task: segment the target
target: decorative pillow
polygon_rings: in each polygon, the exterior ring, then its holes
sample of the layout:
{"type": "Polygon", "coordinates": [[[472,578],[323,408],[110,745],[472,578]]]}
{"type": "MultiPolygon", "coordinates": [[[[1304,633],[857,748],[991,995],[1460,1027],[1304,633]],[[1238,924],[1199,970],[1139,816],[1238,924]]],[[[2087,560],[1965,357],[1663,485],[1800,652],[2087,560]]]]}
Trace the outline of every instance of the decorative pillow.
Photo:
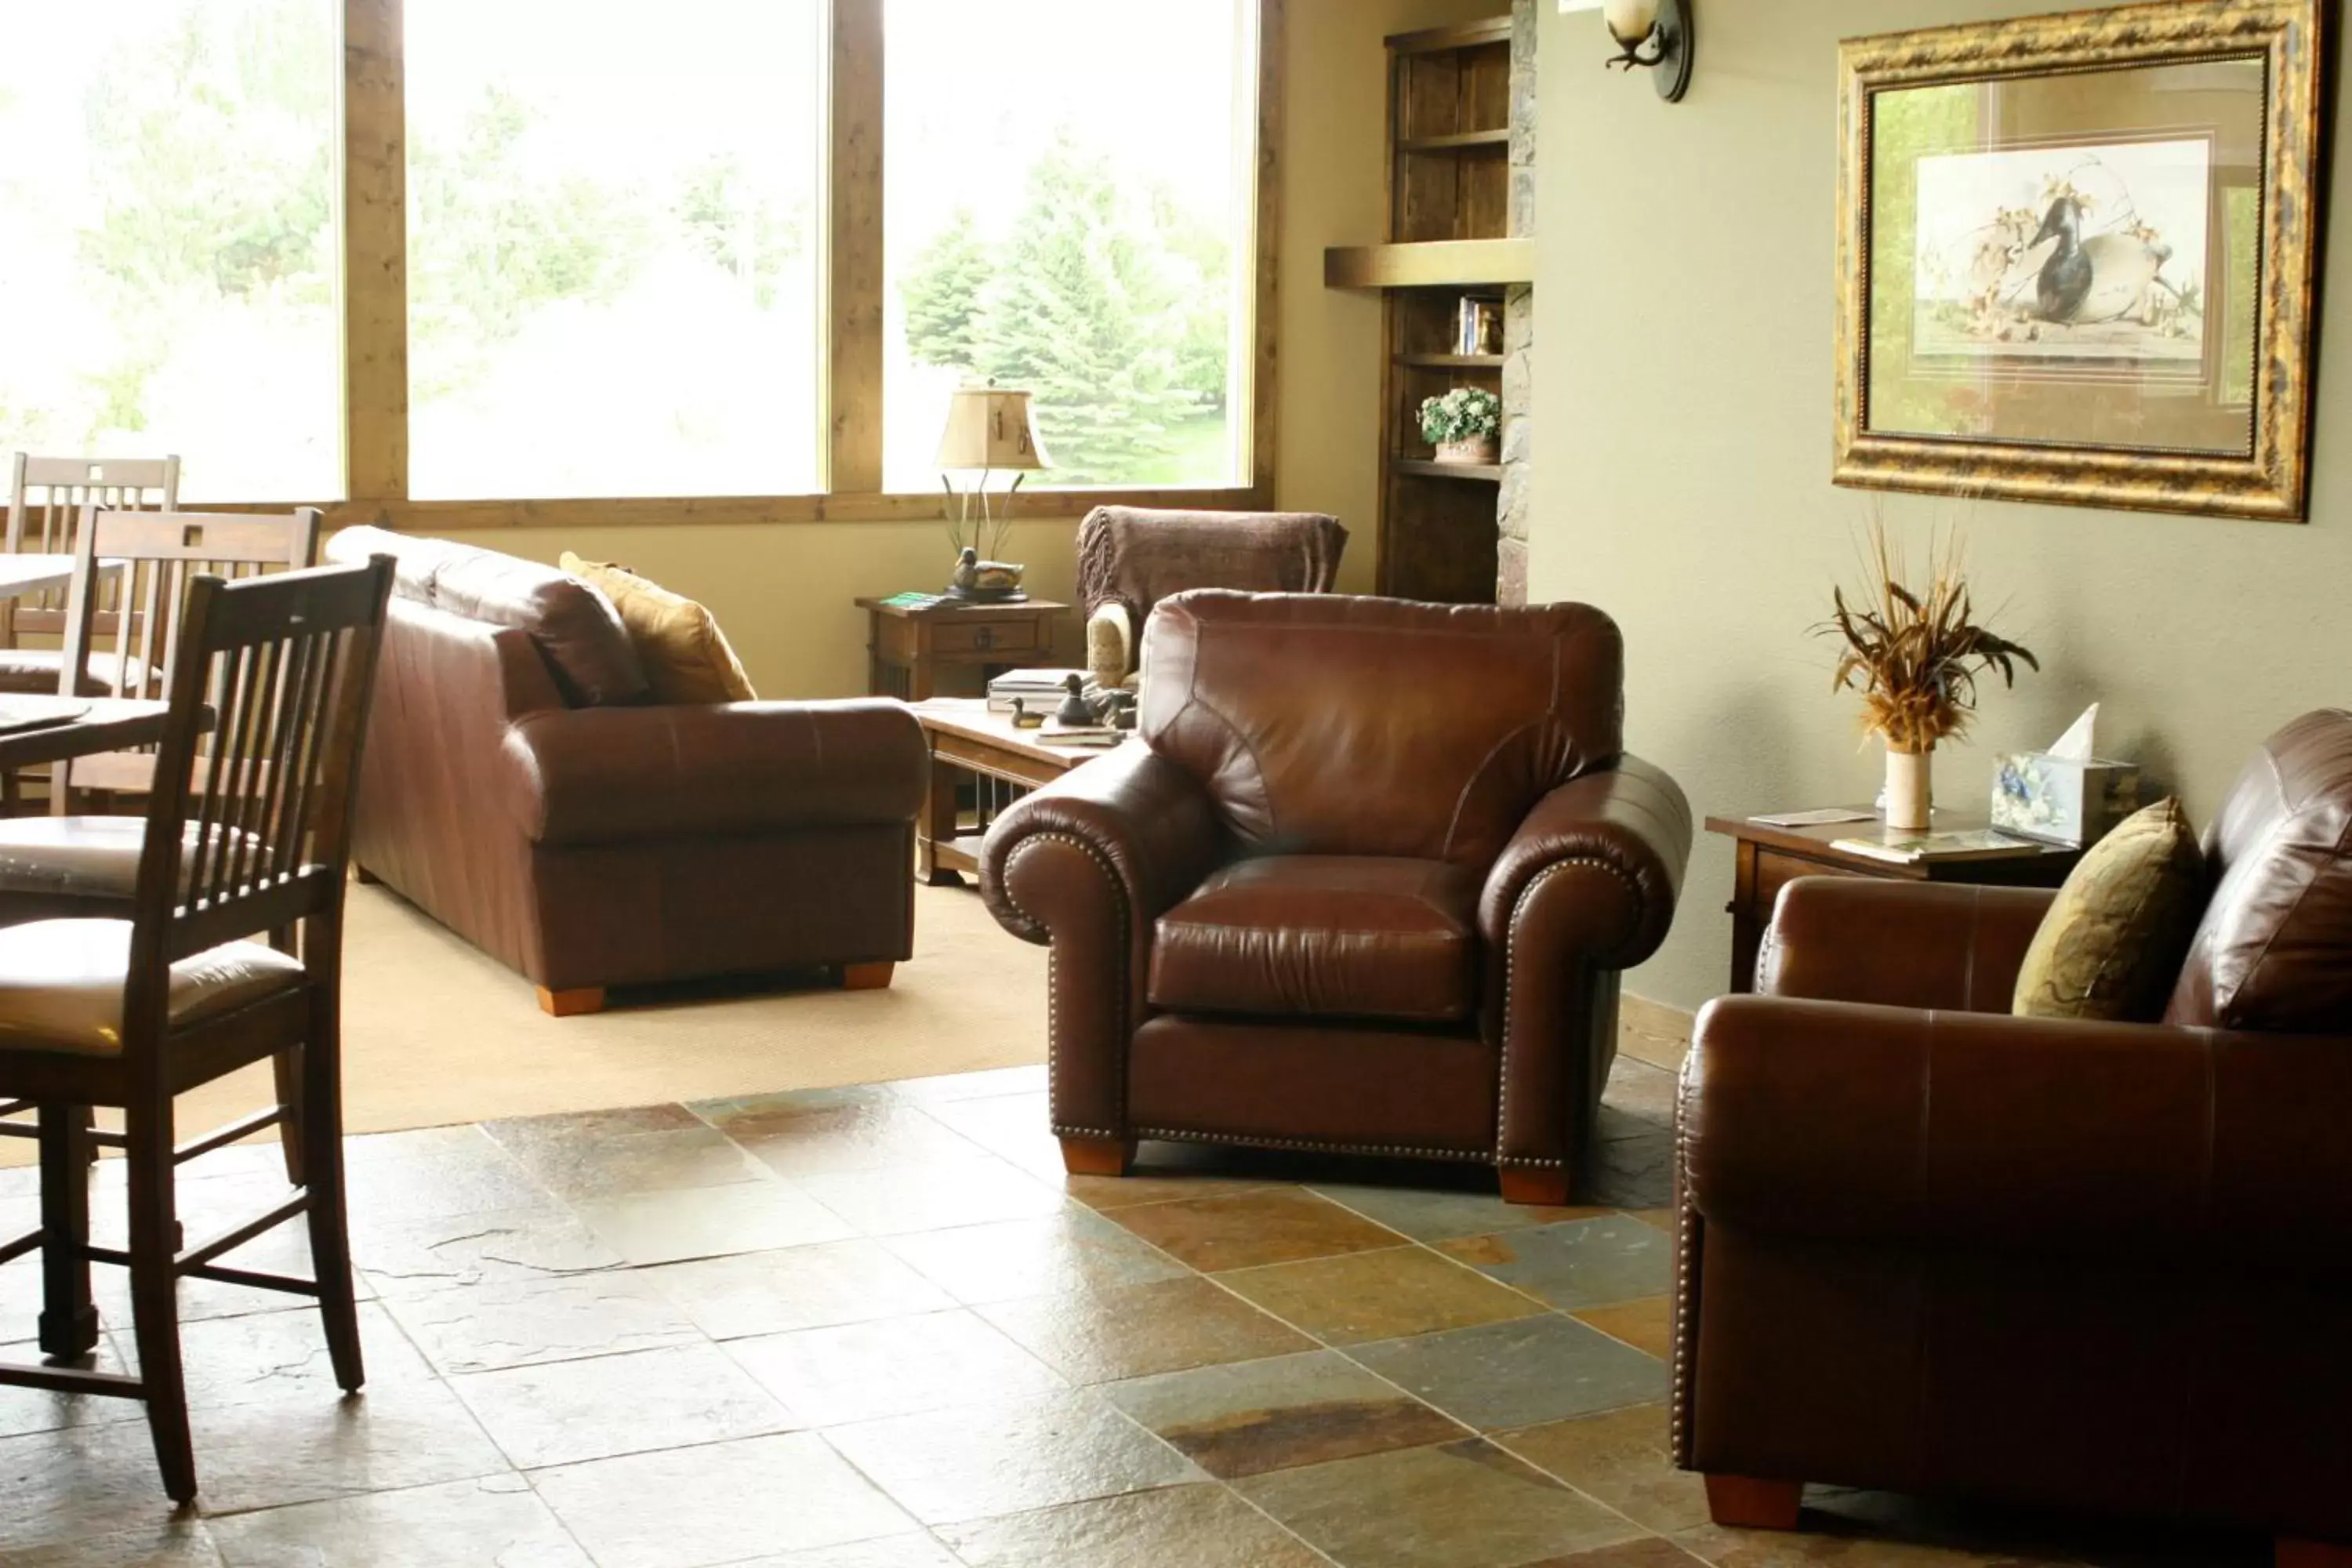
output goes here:
{"type": "Polygon", "coordinates": [[[2204,889],[2203,856],[2177,801],[2168,798],[2129,817],[2092,847],[2069,875],[2029,947],[2016,986],[2012,1011],[2021,1016],[2136,1022],[2156,1022],[2180,969],[2200,917],[2204,889]]]}
{"type": "Polygon", "coordinates": [[[756,695],[738,658],[708,608],[617,565],[587,562],[566,551],[560,558],[562,568],[599,588],[612,600],[645,668],[657,702],[667,705],[712,704],[755,700],[756,695]]]}

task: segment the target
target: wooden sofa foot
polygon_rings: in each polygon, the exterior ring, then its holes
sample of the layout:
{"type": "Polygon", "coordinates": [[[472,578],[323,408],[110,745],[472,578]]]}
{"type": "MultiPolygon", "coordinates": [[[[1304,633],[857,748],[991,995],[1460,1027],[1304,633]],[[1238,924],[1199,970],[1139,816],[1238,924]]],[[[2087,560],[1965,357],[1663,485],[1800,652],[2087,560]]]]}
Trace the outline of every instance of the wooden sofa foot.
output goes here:
{"type": "Polygon", "coordinates": [[[1136,1152],[1136,1141],[1065,1136],[1059,1140],[1066,1172],[1071,1174],[1119,1177],[1127,1175],[1136,1152]]]}
{"type": "Polygon", "coordinates": [[[1803,1484],[1710,1473],[1704,1477],[1710,1517],[1719,1526],[1789,1531],[1798,1528],[1803,1484]]]}
{"type": "Polygon", "coordinates": [[[559,990],[539,987],[536,994],[540,1008],[548,1016],[558,1018],[594,1014],[604,1009],[607,991],[602,987],[559,990]]]}
{"type": "Polygon", "coordinates": [[[2312,1541],[2280,1538],[2274,1543],[2273,1568],[2352,1568],[2352,1547],[2312,1541]]]}
{"type": "Polygon", "coordinates": [[[893,963],[844,964],[841,968],[842,988],[848,991],[858,991],[886,989],[890,985],[895,969],[893,963]]]}
{"type": "Polygon", "coordinates": [[[352,879],[362,886],[372,886],[380,884],[381,878],[365,868],[354,863],[352,867],[352,879]]]}
{"type": "Polygon", "coordinates": [[[1564,1167],[1531,1167],[1505,1165],[1498,1168],[1501,1194],[1507,1203],[1522,1205],[1567,1206],[1570,1204],[1570,1175],[1564,1167]]]}

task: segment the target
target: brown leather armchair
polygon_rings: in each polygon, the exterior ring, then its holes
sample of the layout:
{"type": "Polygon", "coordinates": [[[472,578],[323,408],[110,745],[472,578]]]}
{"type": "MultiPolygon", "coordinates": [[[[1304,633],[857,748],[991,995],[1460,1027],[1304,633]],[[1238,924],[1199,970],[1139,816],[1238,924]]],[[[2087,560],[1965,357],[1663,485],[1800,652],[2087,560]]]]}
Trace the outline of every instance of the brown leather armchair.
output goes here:
{"type": "Polygon", "coordinates": [[[1671,778],[1621,751],[1622,639],[1609,617],[1584,605],[1454,608],[1368,598],[1193,592],[1164,601],[1147,625],[1139,743],[1080,767],[1000,816],[982,849],[983,893],[1007,929],[1053,948],[1049,1019],[1052,1120],[1071,1171],[1123,1174],[1141,1137],[1493,1163],[1514,1201],[1563,1203],[1614,1052],[1619,973],[1647,959],[1666,934],[1691,840],[1691,815],[1671,778]]]}
{"type": "Polygon", "coordinates": [[[2216,886],[2163,1022],[2147,1026],[2011,1017],[2011,985],[2050,892],[1824,879],[1799,879],[1782,892],[1759,971],[1759,995],[1717,1000],[1701,1016],[1682,1087],[1675,1436],[1680,1464],[1705,1472],[1718,1522],[1793,1527],[1805,1480],[2252,1526],[2283,1537],[2282,1562],[2352,1562],[2352,1346],[2344,1331],[2352,1269],[2352,712],[2310,714],[2269,741],[2225,803],[2206,842],[2216,886]]]}

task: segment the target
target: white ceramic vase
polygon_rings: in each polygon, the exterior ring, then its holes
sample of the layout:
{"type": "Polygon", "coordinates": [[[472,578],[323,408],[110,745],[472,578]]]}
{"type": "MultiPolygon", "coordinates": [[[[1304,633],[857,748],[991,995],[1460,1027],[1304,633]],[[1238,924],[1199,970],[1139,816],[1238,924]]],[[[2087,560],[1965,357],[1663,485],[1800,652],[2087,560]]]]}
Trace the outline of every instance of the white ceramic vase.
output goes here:
{"type": "Polygon", "coordinates": [[[1888,746],[1885,755],[1885,821],[1889,829],[1924,832],[1931,823],[1933,749],[1909,752],[1888,746]]]}

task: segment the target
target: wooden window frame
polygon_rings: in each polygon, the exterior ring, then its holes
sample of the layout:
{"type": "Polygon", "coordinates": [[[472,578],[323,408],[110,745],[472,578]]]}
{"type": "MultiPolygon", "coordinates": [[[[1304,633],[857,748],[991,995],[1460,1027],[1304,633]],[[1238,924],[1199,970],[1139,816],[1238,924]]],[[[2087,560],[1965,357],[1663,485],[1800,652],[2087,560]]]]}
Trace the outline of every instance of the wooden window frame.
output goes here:
{"type": "MultiPolygon", "coordinates": [[[[830,0],[824,300],[827,314],[820,433],[824,493],[793,496],[417,500],[409,496],[409,454],[404,0],[343,0],[342,162],[345,500],[321,502],[331,528],[363,524],[431,532],[532,527],[635,527],[669,524],[934,521],[942,515],[939,493],[889,494],[883,483],[883,170],[884,0],[830,0]]],[[[1038,488],[1023,492],[1025,518],[1076,518],[1098,503],[1265,510],[1275,504],[1282,68],[1286,0],[1257,0],[1254,234],[1234,253],[1253,258],[1252,320],[1239,394],[1248,413],[1248,483],[1240,486],[1161,489],[1038,488]]]]}

